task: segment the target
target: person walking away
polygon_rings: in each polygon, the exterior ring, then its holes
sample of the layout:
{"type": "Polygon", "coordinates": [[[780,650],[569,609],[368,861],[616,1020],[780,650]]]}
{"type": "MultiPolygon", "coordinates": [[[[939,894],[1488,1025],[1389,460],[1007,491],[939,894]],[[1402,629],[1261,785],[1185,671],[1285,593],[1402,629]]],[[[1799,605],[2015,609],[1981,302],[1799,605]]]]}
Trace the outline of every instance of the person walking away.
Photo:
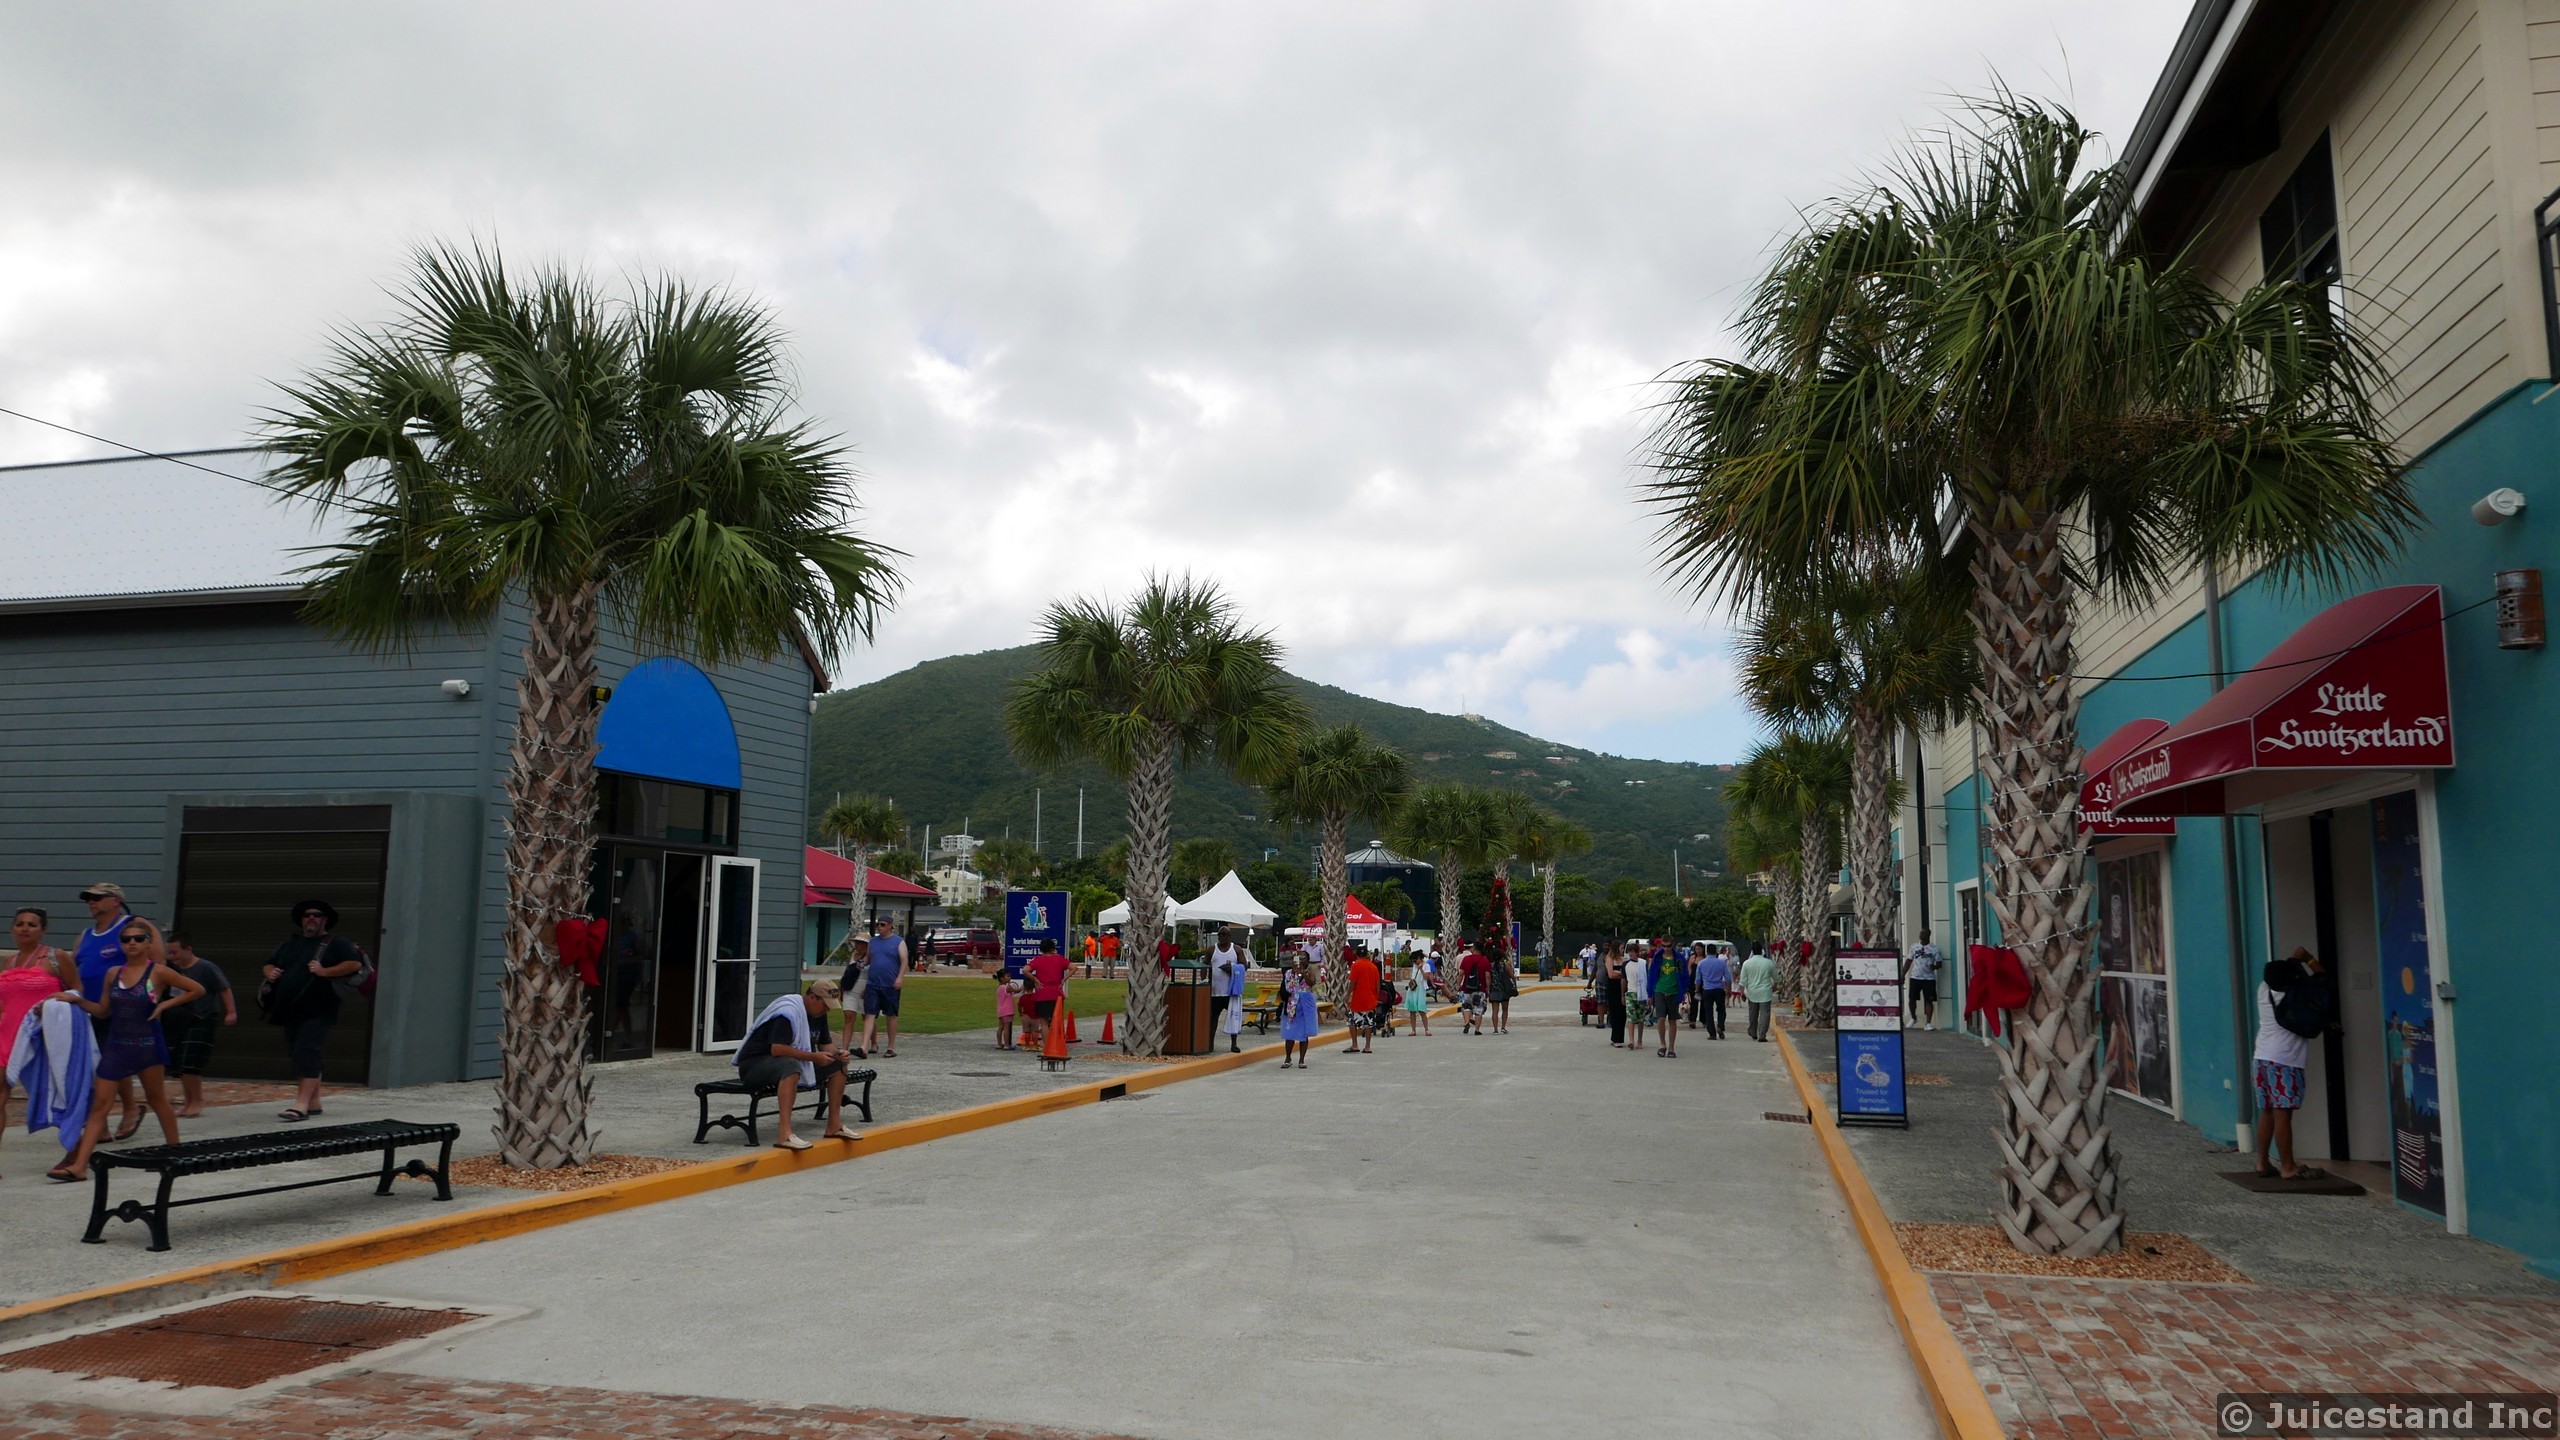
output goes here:
{"type": "Polygon", "coordinates": [[[1246,958],[1235,943],[1235,931],[1222,927],[1210,957],[1212,1022],[1212,1034],[1224,1031],[1227,1012],[1241,1004],[1239,982],[1246,958]]]}
{"type": "Polygon", "coordinates": [[[1117,975],[1121,954],[1121,937],[1118,931],[1111,931],[1104,934],[1101,947],[1104,964],[1104,972],[1107,977],[1117,975]]]}
{"type": "Polygon", "coordinates": [[[843,1128],[843,1094],[848,1058],[845,1048],[834,1041],[826,1017],[842,996],[838,983],[821,979],[810,984],[800,994],[780,996],[760,1014],[734,1057],[740,1080],[760,1090],[769,1086],[775,1090],[778,1110],[776,1147],[794,1151],[812,1149],[812,1142],[793,1135],[793,1118],[799,1090],[824,1085],[828,1099],[827,1124],[821,1138],[851,1140],[857,1137],[843,1128]]]}
{"type": "Polygon", "coordinates": [[[1056,1020],[1059,1008],[1066,996],[1069,967],[1066,957],[1058,952],[1054,940],[1044,939],[1040,951],[1023,966],[1023,980],[1030,988],[1024,1039],[1035,1053],[1042,1049],[1048,1026],[1056,1020]]]}
{"type": "Polygon", "coordinates": [[[1747,1034],[1755,1041],[1767,1043],[1777,983],[1777,968],[1760,941],[1751,943],[1751,953],[1741,967],[1739,981],[1747,1006],[1747,1034]]]}
{"type": "MultiPolygon", "coordinates": [[[[13,952],[0,968],[0,1062],[6,1062],[26,1019],[42,1001],[82,989],[74,955],[47,944],[44,938],[49,918],[43,909],[23,906],[14,913],[12,925],[13,952]]],[[[7,1081],[5,1063],[0,1063],[0,1135],[6,1134],[11,1086],[7,1081]]]]}
{"type": "MultiPolygon", "coordinates": [[[[125,920],[130,916],[120,884],[102,880],[78,893],[90,913],[91,923],[76,946],[75,959],[83,997],[93,1001],[102,997],[105,975],[122,964],[118,938],[125,920]]],[[[119,1085],[115,1140],[129,1139],[140,1128],[141,1114],[136,1086],[130,1082],[119,1085]]],[[[93,1037],[102,1047],[105,1039],[105,1020],[92,1016],[93,1037]]]]}
{"type": "Polygon", "coordinates": [[[853,1058],[864,1058],[871,1053],[894,1059],[904,984],[907,974],[905,943],[885,918],[874,921],[874,935],[870,942],[861,1004],[863,1017],[861,1043],[850,1051],[853,1058]],[[885,1019],[885,1048],[874,1050],[874,1043],[885,1019]]]}
{"type": "Polygon", "coordinates": [[[1368,955],[1365,946],[1355,943],[1350,947],[1351,959],[1348,966],[1348,1018],[1352,1042],[1345,1047],[1346,1053],[1373,1053],[1374,1034],[1379,1017],[1381,973],[1377,962],[1368,955]]]}
{"type": "Polygon", "coordinates": [[[2260,1177],[2311,1180],[2328,1178],[2325,1170],[2297,1163],[2292,1122],[2302,1102],[2309,1038],[2325,1030],[2332,1007],[2328,984],[2318,960],[2308,949],[2298,946],[2287,958],[2267,962],[2257,992],[2258,1031],[2254,1048],[2253,1083],[2258,1104],[2255,1165],[2260,1177]],[[2269,1164],[2271,1147],[2278,1163],[2269,1164]]]}
{"type": "Polygon", "coordinates": [[[1655,1018],[1652,1000],[1651,952],[1640,943],[1626,948],[1620,967],[1620,992],[1626,1021],[1625,1048],[1630,1054],[1639,1051],[1643,1040],[1651,1032],[1655,1018]]]}
{"type": "Polygon", "coordinates": [[[171,1013],[167,1024],[174,1029],[171,1070],[179,1080],[182,1098],[176,1113],[182,1120],[203,1115],[203,1081],[220,1028],[237,1025],[238,1015],[234,990],[222,967],[197,953],[186,936],[174,931],[167,933],[168,968],[200,985],[203,993],[171,1013]]]}
{"type": "Polygon", "coordinates": [[[1906,960],[1904,971],[1907,982],[1907,1014],[1921,1019],[1925,1007],[1925,1017],[1920,1020],[1923,1028],[1934,1028],[1935,1009],[1938,1002],[1938,976],[1943,958],[1931,941],[1930,932],[1924,928],[1906,960]]]}
{"type": "Polygon", "coordinates": [[[87,1125],[75,1150],[47,1176],[65,1182],[87,1179],[89,1161],[106,1134],[108,1100],[126,1080],[138,1080],[150,1112],[159,1119],[165,1143],[176,1146],[180,1139],[178,1122],[168,1099],[165,1079],[168,1051],[159,1021],[163,1014],[202,995],[202,986],[166,966],[158,929],[149,922],[129,915],[117,934],[122,963],[106,975],[101,998],[93,1001],[77,991],[67,990],[61,995],[106,1024],[106,1039],[100,1049],[87,1125]]]}
{"type": "Polygon", "coordinates": [[[1516,966],[1505,946],[1499,940],[1493,944],[1490,960],[1488,996],[1494,1033],[1507,1034],[1509,1005],[1519,992],[1519,978],[1516,966]]]}
{"type": "Polygon", "coordinates": [[[1491,964],[1472,941],[1463,940],[1457,964],[1460,1008],[1464,1017],[1461,1033],[1482,1035],[1484,1018],[1488,1006],[1487,989],[1490,982],[1491,964]]]}
{"type": "Polygon", "coordinates": [[[1406,950],[1399,980],[1408,1035],[1429,1035],[1429,974],[1422,951],[1406,950]]]}
{"type": "Polygon", "coordinates": [[[1290,1068],[1293,1062],[1301,1070],[1307,1067],[1310,1044],[1318,1028],[1318,1005],[1312,964],[1302,956],[1283,973],[1281,989],[1284,1052],[1283,1069],[1290,1068]]]}
{"type": "Polygon", "coordinates": [[[992,973],[997,985],[996,1009],[997,1025],[997,1048],[1002,1052],[1014,1049],[1013,1033],[1019,1000],[1023,988],[1021,980],[1000,967],[992,973]]]}
{"type": "Polygon", "coordinates": [[[277,1117],[292,1124],[323,1113],[320,1097],[323,1080],[325,1041],[340,1014],[340,998],[333,981],[355,975],[363,966],[363,953],[352,941],[331,933],[339,915],[326,900],[299,901],[290,912],[298,933],[280,944],[263,967],[265,1011],[270,1021],[283,1030],[291,1067],[297,1079],[297,1100],[277,1117]]]}
{"type": "Polygon", "coordinates": [[[1252,957],[1249,949],[1239,946],[1230,981],[1228,1000],[1219,1029],[1229,1040],[1231,1053],[1240,1053],[1240,1038],[1252,957]]]}
{"type": "Polygon", "coordinates": [[[1693,990],[1699,1022],[1713,1041],[1724,1039],[1727,1008],[1727,992],[1733,980],[1730,963],[1722,947],[1710,947],[1698,959],[1693,976],[1693,990]]]}

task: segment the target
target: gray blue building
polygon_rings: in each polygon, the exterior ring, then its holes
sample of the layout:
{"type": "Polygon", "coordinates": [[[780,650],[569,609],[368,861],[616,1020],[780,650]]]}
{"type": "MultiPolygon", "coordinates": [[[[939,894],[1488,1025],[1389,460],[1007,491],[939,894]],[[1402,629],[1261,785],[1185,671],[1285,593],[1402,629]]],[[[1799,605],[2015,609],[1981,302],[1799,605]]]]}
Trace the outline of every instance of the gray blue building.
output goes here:
{"type": "MultiPolygon", "coordinates": [[[[241,989],[244,1023],[218,1043],[215,1074],[283,1077],[283,1052],[247,1001],[297,899],[326,898],[380,964],[377,994],[349,1005],[332,1043],[330,1078],[385,1086],[492,1076],[498,1065],[505,774],[525,618],[512,608],[487,627],[424,633],[396,654],[361,654],[300,620],[292,573],[329,534],[261,487],[255,451],[0,468],[6,579],[0,579],[0,901],[50,910],[54,944],[74,944],[87,918],[76,892],[102,878],[123,884],[135,912],[186,931],[241,989]]],[[[759,1003],[797,983],[809,722],[825,673],[802,651],[715,670],[639,650],[609,624],[599,658],[604,687],[594,907],[613,927],[592,1005],[594,1055],[607,1060],[734,1046],[759,1003]]]]}

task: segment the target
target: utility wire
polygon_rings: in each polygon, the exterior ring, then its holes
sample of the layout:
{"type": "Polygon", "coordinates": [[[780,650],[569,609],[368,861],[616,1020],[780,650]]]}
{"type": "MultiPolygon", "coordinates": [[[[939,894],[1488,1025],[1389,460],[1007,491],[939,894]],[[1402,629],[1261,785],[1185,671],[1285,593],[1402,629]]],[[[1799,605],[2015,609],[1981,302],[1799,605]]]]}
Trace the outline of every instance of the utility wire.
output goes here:
{"type": "Polygon", "coordinates": [[[148,450],[134,445],[5,407],[0,407],[0,415],[6,415],[127,451],[138,457],[161,460],[229,480],[254,486],[279,494],[292,495],[292,491],[261,478],[223,471],[188,460],[178,455],[148,450]]]}

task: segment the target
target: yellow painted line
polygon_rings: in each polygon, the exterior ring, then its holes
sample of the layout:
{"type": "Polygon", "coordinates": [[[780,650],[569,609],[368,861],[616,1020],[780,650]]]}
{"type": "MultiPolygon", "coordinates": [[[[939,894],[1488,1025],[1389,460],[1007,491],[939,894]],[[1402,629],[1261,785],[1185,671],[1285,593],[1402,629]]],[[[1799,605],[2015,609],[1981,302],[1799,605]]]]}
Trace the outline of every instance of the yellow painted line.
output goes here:
{"type": "MultiPolygon", "coordinates": [[[[197,1295],[304,1282],[520,1235],[580,1220],[863,1157],[1101,1101],[1103,1090],[1118,1086],[1125,1094],[1218,1074],[1267,1059],[1282,1047],[1267,1043],[1253,1049],[1157,1065],[1133,1065],[1059,1088],[868,1128],[855,1143],[819,1141],[807,1152],[764,1147],[756,1151],[558,1194],[539,1194],[237,1259],[219,1261],[0,1309],[0,1338],[36,1328],[46,1316],[68,1325],[120,1311],[174,1304],[197,1295]]],[[[1320,1033],[1310,1044],[1346,1039],[1347,1029],[1320,1033]]]]}
{"type": "Polygon", "coordinates": [[[1896,1322],[1932,1402],[1942,1433],[1950,1440],[2000,1440],[2005,1434],[1968,1360],[1938,1308],[1927,1281],[1908,1261],[1873,1189],[1830,1115],[1829,1108],[1796,1051],[1791,1031],[1779,1031],[1780,1049],[1834,1178],[1872,1262],[1896,1322]]]}

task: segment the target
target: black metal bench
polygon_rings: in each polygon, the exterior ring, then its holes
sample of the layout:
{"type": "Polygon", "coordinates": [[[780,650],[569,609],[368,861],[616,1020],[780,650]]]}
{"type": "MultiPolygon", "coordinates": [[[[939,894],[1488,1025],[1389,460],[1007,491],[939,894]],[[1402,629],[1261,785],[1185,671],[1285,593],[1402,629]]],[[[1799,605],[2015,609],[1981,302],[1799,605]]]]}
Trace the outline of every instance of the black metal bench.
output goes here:
{"type": "Polygon", "coordinates": [[[93,1204],[82,1242],[102,1244],[107,1220],[148,1222],[152,1252],[169,1251],[167,1211],[182,1206],[378,1178],[377,1195],[390,1195],[395,1177],[432,1177],[439,1202],[452,1198],[449,1175],[452,1146],[461,1132],[458,1124],[379,1121],[273,1131],[101,1152],[92,1156],[93,1204]],[[173,1184],[182,1177],[292,1163],[380,1151],[379,1169],[176,1200],[171,1199],[173,1184]],[[110,1176],[121,1168],[158,1175],[157,1197],[147,1205],[134,1197],[109,1206],[110,1176]],[[421,1157],[398,1164],[395,1153],[403,1147],[438,1145],[438,1159],[431,1168],[421,1157]]]}
{"type": "Polygon", "coordinates": [[[1242,1023],[1253,1026],[1259,1034],[1267,1034],[1270,1025],[1279,1019],[1282,1007],[1277,1001],[1270,1001],[1243,1005],[1242,1023]]]}
{"type": "MultiPolygon", "coordinates": [[[[694,1087],[700,1111],[694,1143],[704,1144],[714,1128],[737,1128],[746,1131],[746,1144],[751,1147],[760,1143],[759,1127],[763,1104],[777,1095],[777,1087],[755,1087],[742,1080],[733,1078],[700,1082],[694,1087]],[[731,1111],[715,1117],[711,1112],[711,1101],[714,1096],[747,1097],[750,1105],[744,1119],[731,1111]]],[[[845,1105],[860,1112],[864,1124],[872,1122],[871,1088],[879,1072],[870,1068],[856,1068],[846,1072],[845,1105]]],[[[823,1115],[827,1100],[827,1088],[823,1085],[800,1088],[793,1109],[823,1115]]]]}

